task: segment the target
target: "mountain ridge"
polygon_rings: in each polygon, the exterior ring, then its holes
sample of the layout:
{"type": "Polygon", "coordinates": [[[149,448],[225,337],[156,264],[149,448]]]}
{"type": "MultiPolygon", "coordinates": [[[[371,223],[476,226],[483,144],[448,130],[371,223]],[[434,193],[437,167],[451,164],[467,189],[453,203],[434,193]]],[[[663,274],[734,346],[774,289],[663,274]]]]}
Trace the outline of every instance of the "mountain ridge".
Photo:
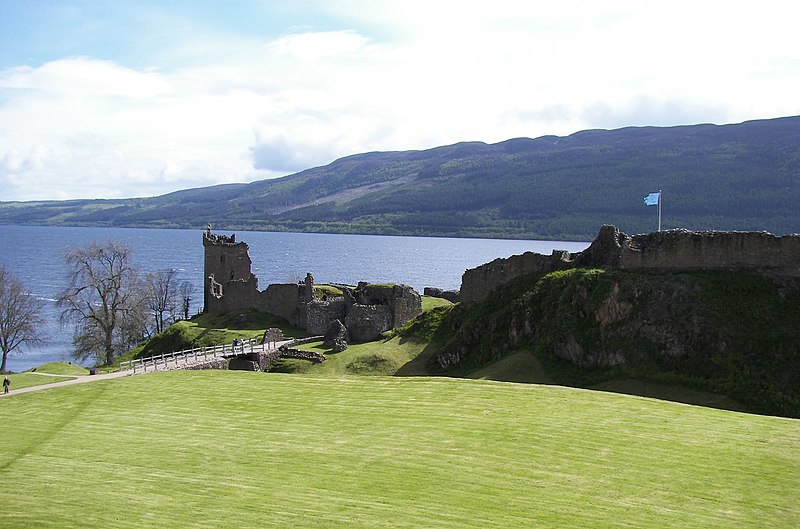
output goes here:
{"type": "Polygon", "coordinates": [[[704,124],[669,127],[626,127],[612,130],[592,129],[562,137],[514,138],[491,144],[472,141],[420,150],[367,152],[342,157],[324,166],[311,168],[281,178],[181,190],[155,197],[105,200],[97,199],[60,201],[0,202],[0,224],[25,224],[200,228],[209,222],[221,229],[237,229],[473,237],[536,238],[590,240],[599,225],[613,223],[632,233],[651,230],[655,214],[641,203],[641,196],[663,188],[665,227],[687,227],[692,229],[761,230],[783,233],[800,231],[800,215],[792,205],[800,201],[800,115],[725,125],[704,124]]]}

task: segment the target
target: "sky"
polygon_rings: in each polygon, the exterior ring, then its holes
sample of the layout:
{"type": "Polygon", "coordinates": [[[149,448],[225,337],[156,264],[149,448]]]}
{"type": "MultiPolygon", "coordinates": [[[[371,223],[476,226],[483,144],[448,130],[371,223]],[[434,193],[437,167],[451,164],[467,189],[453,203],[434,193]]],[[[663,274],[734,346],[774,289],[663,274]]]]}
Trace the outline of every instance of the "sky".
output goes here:
{"type": "Polygon", "coordinates": [[[465,141],[497,142],[516,137],[562,136],[586,129],[738,122],[800,114],[800,4],[796,0],[728,1],[527,0],[376,0],[294,1],[114,0],[96,1],[0,0],[0,201],[155,196],[182,189],[279,177],[361,152],[423,149],[465,141]]]}

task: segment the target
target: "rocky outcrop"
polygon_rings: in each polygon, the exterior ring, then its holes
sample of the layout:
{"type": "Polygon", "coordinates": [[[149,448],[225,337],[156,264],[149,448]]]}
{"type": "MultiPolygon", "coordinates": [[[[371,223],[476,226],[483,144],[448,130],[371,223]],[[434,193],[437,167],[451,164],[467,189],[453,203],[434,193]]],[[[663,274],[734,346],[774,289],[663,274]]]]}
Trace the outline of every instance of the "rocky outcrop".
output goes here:
{"type": "Polygon", "coordinates": [[[346,328],[339,319],[335,319],[330,324],[324,336],[324,344],[331,348],[332,352],[340,352],[347,349],[349,340],[349,334],[346,328]]]}
{"type": "Polygon", "coordinates": [[[431,369],[448,373],[470,372],[521,348],[537,352],[541,358],[560,363],[558,368],[573,373],[566,365],[577,366],[581,373],[596,373],[594,380],[602,380],[602,376],[639,378],[643,376],[671,382],[680,381],[691,386],[725,394],[762,412],[800,417],[800,387],[796,383],[800,368],[797,346],[800,341],[800,279],[784,276],[777,278],[744,271],[708,270],[671,271],[663,272],[577,268],[499,287],[485,302],[455,310],[439,338],[450,341],[431,359],[431,369]]]}

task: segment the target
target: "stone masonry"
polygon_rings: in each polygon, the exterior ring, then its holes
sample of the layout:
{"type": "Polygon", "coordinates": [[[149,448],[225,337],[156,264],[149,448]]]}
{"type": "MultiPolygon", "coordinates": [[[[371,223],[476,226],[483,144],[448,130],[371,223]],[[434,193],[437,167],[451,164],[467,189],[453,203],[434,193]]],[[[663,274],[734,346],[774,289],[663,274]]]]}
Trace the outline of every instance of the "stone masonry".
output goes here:
{"type": "Polygon", "coordinates": [[[461,300],[466,306],[482,301],[495,289],[523,275],[542,274],[575,267],[590,267],[657,272],[661,271],[711,269],[746,270],[770,276],[800,277],[800,234],[777,236],[764,232],[724,232],[712,231],[694,232],[680,229],[630,236],[621,232],[614,226],[607,225],[602,227],[597,237],[585,251],[573,254],[558,249],[549,256],[530,252],[505,259],[498,259],[467,271],[462,275],[461,300]]]}
{"type": "Polygon", "coordinates": [[[281,317],[294,326],[305,329],[312,334],[323,334],[334,319],[343,322],[354,340],[363,341],[377,339],[382,332],[403,324],[421,313],[421,297],[411,287],[403,285],[373,285],[361,282],[357,287],[338,286],[345,292],[341,298],[319,299],[314,296],[314,279],[310,272],[302,282],[286,284],[272,284],[262,291],[258,290],[258,281],[251,271],[252,264],[248,253],[249,247],[245,242],[236,242],[234,234],[230,236],[213,234],[210,225],[203,235],[203,243],[205,252],[204,269],[205,284],[204,293],[204,312],[224,312],[253,308],[281,317]]]}

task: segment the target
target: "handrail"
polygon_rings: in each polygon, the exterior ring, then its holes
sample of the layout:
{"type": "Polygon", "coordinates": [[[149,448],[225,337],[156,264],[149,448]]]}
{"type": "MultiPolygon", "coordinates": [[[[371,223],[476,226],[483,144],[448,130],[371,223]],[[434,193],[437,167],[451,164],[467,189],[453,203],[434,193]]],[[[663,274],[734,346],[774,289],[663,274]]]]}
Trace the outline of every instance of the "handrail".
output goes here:
{"type": "MultiPolygon", "coordinates": [[[[269,343],[258,344],[258,337],[240,341],[236,346],[227,344],[194,348],[151,356],[146,358],[141,358],[120,362],[120,370],[131,369],[135,375],[138,367],[145,373],[151,365],[155,372],[161,363],[165,369],[169,368],[171,362],[175,362],[173,367],[178,368],[182,359],[184,366],[189,366],[189,356],[197,363],[198,357],[202,357],[202,361],[207,360],[209,355],[215,358],[229,356],[236,356],[269,350],[269,343]]],[[[277,343],[272,344],[277,347],[277,343]]]]}

